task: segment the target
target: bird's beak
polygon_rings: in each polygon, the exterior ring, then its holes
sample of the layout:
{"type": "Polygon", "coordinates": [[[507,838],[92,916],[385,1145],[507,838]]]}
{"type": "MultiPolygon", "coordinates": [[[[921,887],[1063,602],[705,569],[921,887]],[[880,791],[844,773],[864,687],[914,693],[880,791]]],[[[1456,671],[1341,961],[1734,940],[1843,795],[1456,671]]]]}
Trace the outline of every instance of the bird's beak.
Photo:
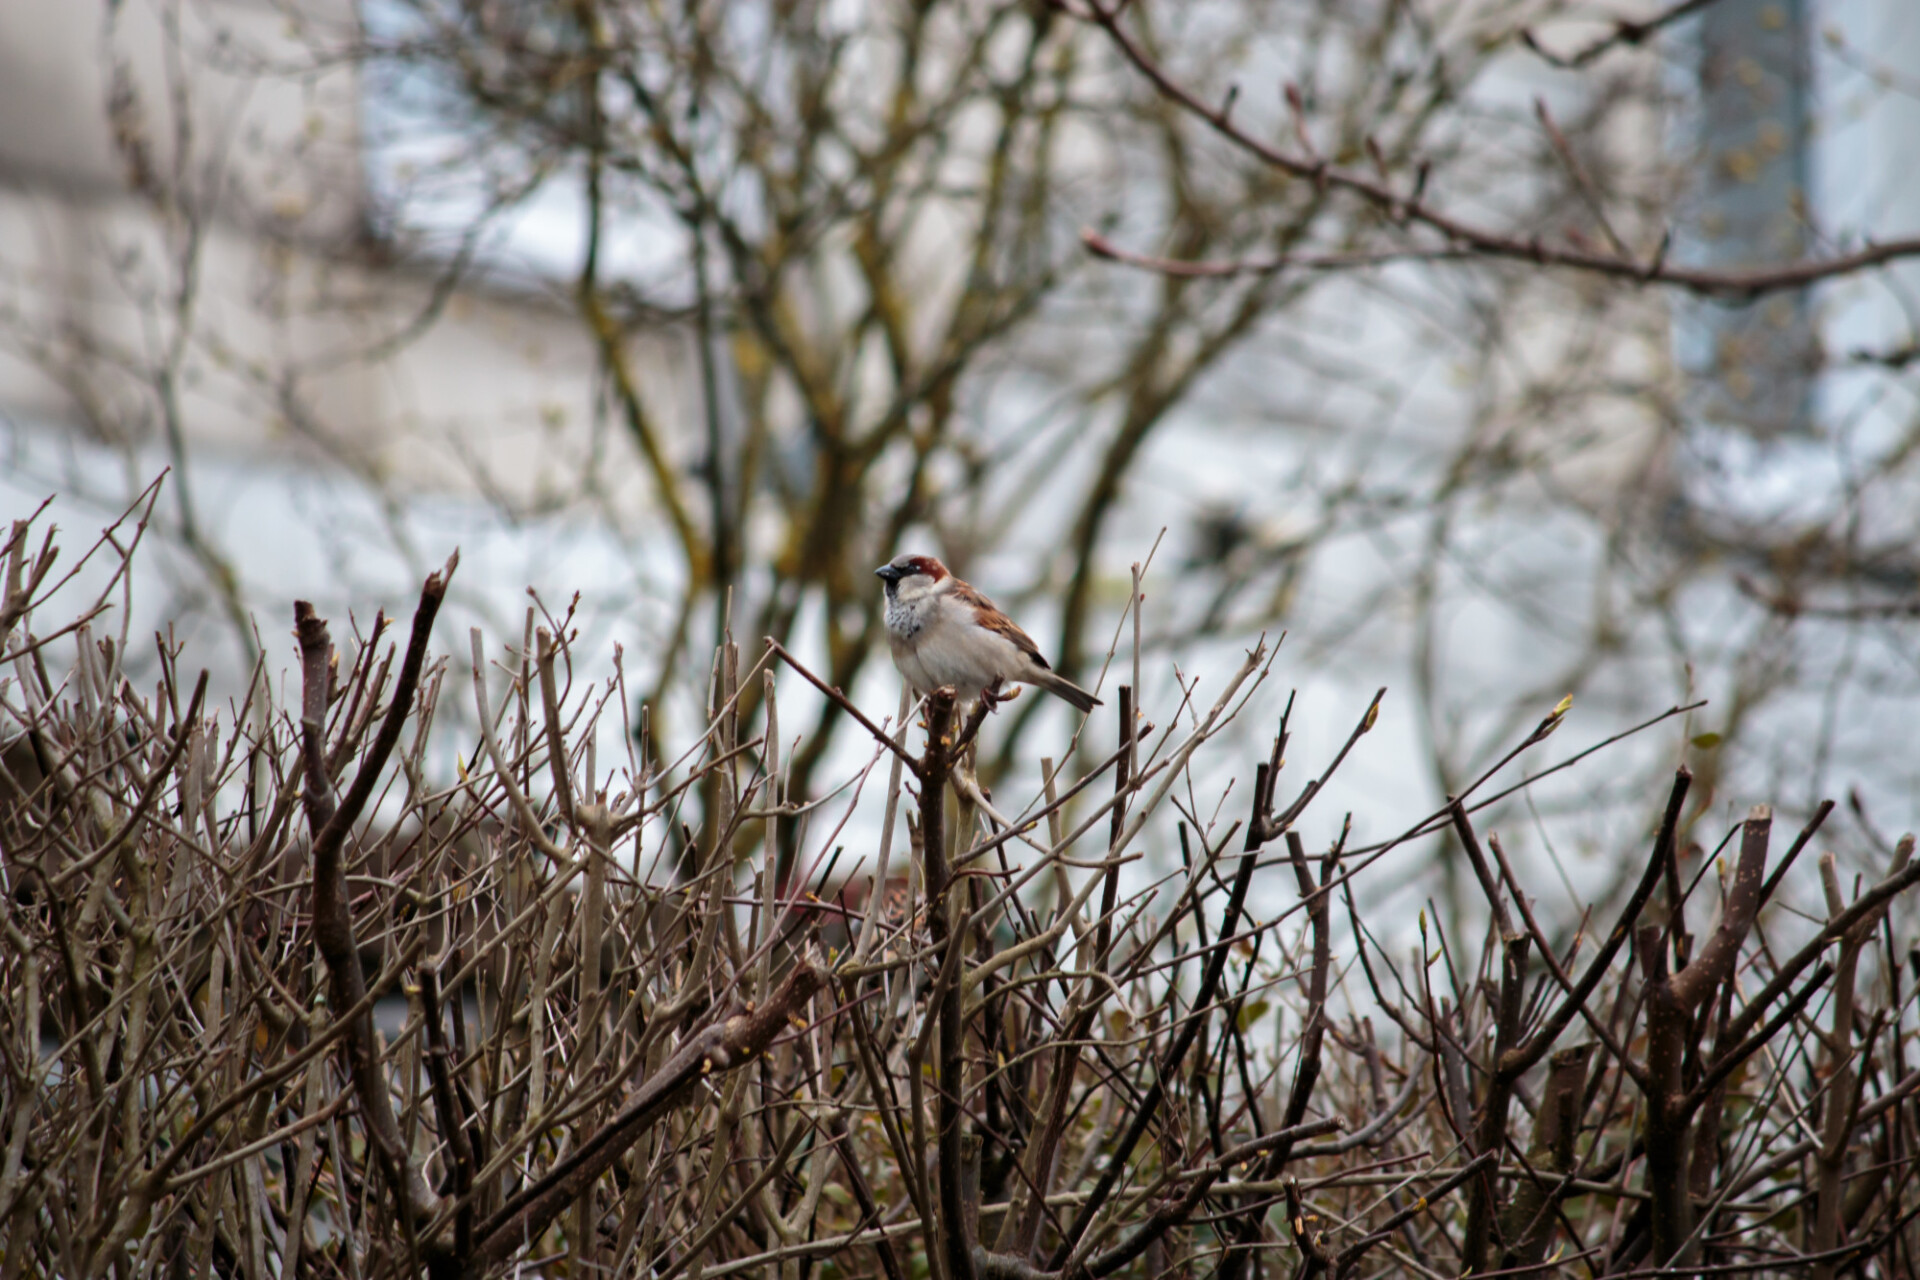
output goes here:
{"type": "Polygon", "coordinates": [[[890,584],[897,581],[901,575],[900,571],[889,565],[883,565],[875,570],[875,574],[890,584]]]}

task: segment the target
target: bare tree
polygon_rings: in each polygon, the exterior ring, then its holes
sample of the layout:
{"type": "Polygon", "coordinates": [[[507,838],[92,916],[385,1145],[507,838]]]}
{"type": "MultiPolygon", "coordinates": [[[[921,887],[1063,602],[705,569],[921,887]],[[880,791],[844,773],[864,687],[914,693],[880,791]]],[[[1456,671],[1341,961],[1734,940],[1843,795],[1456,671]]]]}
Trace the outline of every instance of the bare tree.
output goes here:
{"type": "MultiPolygon", "coordinates": [[[[1822,281],[1894,282],[1911,240],[1833,232],[1811,211],[1800,257],[1771,265],[1702,264],[1677,251],[1703,159],[1669,143],[1702,96],[1670,69],[1698,2],[1576,30],[1559,8],[1492,0],[1433,13],[1419,5],[724,5],[396,3],[360,14],[288,5],[291,43],[233,34],[194,5],[110,6],[111,24],[151,11],[168,54],[158,86],[128,71],[104,106],[138,212],[133,251],[101,237],[104,285],[143,325],[34,306],[33,272],[10,275],[0,341],[60,383],[117,463],[100,501],[119,507],[152,480],[157,443],[176,479],[152,517],[244,654],[214,686],[239,690],[255,661],[254,619],[283,609],[278,583],[241,571],[239,539],[209,532],[206,474],[214,403],[259,427],[270,422],[367,502],[342,536],[388,548],[417,581],[434,566],[408,510],[424,475],[458,481],[503,522],[591,528],[641,571],[619,603],[650,628],[629,688],[648,749],[712,725],[710,653],[729,636],[774,639],[836,688],[866,695],[881,635],[870,567],[908,543],[929,543],[1046,631],[1057,666],[1090,680],[1133,598],[1121,569],[1170,526],[1140,644],[1190,670],[1216,660],[1222,638],[1286,627],[1304,665],[1376,685],[1381,667],[1406,674],[1425,774],[1406,794],[1457,796],[1564,692],[1628,725],[1669,704],[1712,703],[1688,712],[1689,832],[1733,796],[1771,795],[1795,819],[1858,780],[1861,817],[1903,804],[1904,763],[1882,745],[1912,709],[1911,429],[1894,412],[1801,449],[1788,512],[1702,496],[1704,439],[1674,347],[1677,299],[1783,299],[1822,281]],[[478,412],[427,428],[359,418],[358,378],[378,382],[454,325],[462,303],[538,318],[542,334],[577,347],[585,412],[502,409],[549,463],[537,484],[496,459],[478,412]],[[236,197],[245,135],[205,86],[217,74],[282,85],[353,76],[382,179],[344,234],[236,197]],[[261,245],[243,308],[217,286],[207,246],[238,224],[261,245]],[[530,270],[498,238],[542,199],[575,229],[530,270]]],[[[832,700],[807,699],[784,788],[800,804],[865,749],[832,700]]],[[[1539,837],[1511,836],[1529,873],[1556,832],[1603,852],[1620,796],[1543,797],[1539,837]]],[[[1035,699],[989,725],[978,776],[989,788],[1036,773],[1035,699]]],[[[1458,835],[1435,841],[1447,932],[1464,939],[1483,909],[1458,835]]],[[[1880,379],[1889,403],[1912,386],[1911,339],[1827,358],[1880,379]]],[[[713,831],[734,802],[710,770],[689,790],[688,825],[713,831]]],[[[1650,749],[1621,767],[1620,794],[1659,792],[1674,761],[1650,749]]],[[[454,594],[498,635],[520,625],[470,573],[454,594]]],[[[804,879],[799,823],[774,823],[778,885],[804,879]]],[[[671,829],[663,846],[691,882],[707,853],[671,829]]],[[[1135,693],[1178,696],[1169,663],[1147,662],[1135,693]]],[[[1426,881],[1411,873],[1378,885],[1409,906],[1426,881]]],[[[766,691],[748,680],[738,709],[752,723],[766,691]]],[[[164,666],[135,645],[125,658],[144,679],[164,666]]],[[[1098,749],[1081,739],[1070,772],[1093,769],[1098,749]]],[[[1636,867],[1595,896],[1624,901],[1636,867]]],[[[313,596],[336,616],[363,596],[313,596]]]]}

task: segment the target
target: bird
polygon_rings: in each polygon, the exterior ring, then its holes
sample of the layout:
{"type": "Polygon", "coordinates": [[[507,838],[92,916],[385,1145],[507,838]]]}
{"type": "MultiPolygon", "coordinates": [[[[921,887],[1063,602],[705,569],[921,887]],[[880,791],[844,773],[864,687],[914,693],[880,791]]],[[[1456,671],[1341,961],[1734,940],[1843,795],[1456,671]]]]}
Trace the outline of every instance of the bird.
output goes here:
{"type": "Polygon", "coordinates": [[[1055,694],[1085,714],[1102,702],[1050,668],[1033,639],[978,590],[955,576],[935,557],[904,553],[874,571],[885,583],[885,616],[891,651],[897,669],[916,694],[923,695],[943,686],[952,686],[958,702],[969,707],[984,697],[995,701],[1001,683],[1011,681],[1032,685],[1055,694]]]}

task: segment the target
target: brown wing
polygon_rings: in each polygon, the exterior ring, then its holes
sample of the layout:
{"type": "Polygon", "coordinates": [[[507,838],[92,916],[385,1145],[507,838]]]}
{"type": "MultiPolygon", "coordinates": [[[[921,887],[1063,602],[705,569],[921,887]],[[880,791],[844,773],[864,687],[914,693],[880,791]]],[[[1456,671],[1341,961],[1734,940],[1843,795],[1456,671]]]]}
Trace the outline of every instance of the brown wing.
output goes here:
{"type": "Polygon", "coordinates": [[[951,599],[971,608],[979,625],[988,630],[1000,635],[1031,657],[1039,667],[1051,670],[1050,665],[1041,653],[1035,641],[986,597],[970,585],[956,578],[950,591],[951,599]]]}

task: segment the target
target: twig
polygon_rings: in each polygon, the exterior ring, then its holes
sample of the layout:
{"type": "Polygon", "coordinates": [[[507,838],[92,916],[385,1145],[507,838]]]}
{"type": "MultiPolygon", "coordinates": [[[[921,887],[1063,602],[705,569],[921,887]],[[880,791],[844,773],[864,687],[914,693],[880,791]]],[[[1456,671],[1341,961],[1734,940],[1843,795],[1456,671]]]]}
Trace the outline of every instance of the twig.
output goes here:
{"type": "MultiPolygon", "coordinates": [[[[1625,254],[1543,243],[1538,237],[1509,235],[1439,210],[1417,193],[1401,192],[1364,170],[1333,164],[1321,157],[1298,154],[1261,140],[1172,77],[1146,47],[1122,28],[1119,10],[1093,0],[1082,15],[1063,0],[1053,0],[1055,7],[1090,20],[1104,30],[1120,53],[1153,84],[1161,95],[1201,121],[1221,137],[1275,170],[1354,194],[1398,220],[1417,224],[1439,234],[1445,243],[1416,253],[1469,256],[1572,269],[1636,284],[1657,284],[1707,296],[1744,300],[1866,270],[1920,254],[1920,236],[1883,241],[1835,257],[1751,268],[1717,269],[1669,264],[1661,252],[1648,264],[1625,254]]],[[[1269,262],[1207,264],[1201,274],[1223,276],[1270,270],[1269,262]]],[[[1710,0],[1687,0],[1694,7],[1710,0]]]]}

